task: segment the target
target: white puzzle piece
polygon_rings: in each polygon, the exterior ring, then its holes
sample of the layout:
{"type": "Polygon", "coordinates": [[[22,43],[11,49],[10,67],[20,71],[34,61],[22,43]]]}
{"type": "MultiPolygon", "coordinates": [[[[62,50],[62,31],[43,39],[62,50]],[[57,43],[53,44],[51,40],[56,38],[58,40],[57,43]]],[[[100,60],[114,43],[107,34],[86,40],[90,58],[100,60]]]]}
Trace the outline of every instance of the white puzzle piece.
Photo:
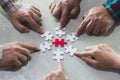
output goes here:
{"type": "Polygon", "coordinates": [[[39,45],[41,52],[45,53],[47,51],[52,49],[52,44],[47,42],[46,42],[39,44],[39,45]]]}
{"type": "Polygon", "coordinates": [[[69,46],[65,46],[65,53],[70,55],[71,56],[75,55],[74,54],[77,50],[77,49],[70,45],[69,46]]]}
{"type": "Polygon", "coordinates": [[[64,58],[64,52],[59,50],[58,48],[56,52],[55,50],[53,53],[53,60],[63,60],[64,58]]]}
{"type": "Polygon", "coordinates": [[[72,33],[68,35],[67,36],[66,40],[72,42],[74,42],[79,39],[78,37],[74,36],[74,33],[72,33]]]}
{"type": "Polygon", "coordinates": [[[58,29],[60,28],[56,28],[56,30],[55,34],[60,37],[61,37],[65,35],[65,28],[64,28],[61,30],[58,29]]]}
{"type": "Polygon", "coordinates": [[[47,41],[52,41],[54,36],[54,35],[48,31],[45,32],[45,33],[40,36],[45,39],[47,41]]]}

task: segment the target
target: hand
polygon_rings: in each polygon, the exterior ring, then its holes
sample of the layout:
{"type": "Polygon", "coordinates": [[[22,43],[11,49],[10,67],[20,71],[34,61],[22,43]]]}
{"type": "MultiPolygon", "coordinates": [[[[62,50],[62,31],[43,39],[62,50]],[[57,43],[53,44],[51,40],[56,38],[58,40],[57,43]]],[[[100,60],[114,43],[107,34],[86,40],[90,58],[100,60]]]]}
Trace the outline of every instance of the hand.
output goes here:
{"type": "Polygon", "coordinates": [[[80,35],[85,31],[88,33],[90,33],[96,35],[104,34],[108,32],[111,27],[112,27],[115,22],[111,16],[106,10],[103,6],[97,6],[99,7],[94,7],[90,9],[87,13],[84,14],[83,19],[84,19],[76,31],[75,36],[79,36],[80,35]]]}
{"type": "Polygon", "coordinates": [[[113,50],[112,51],[112,47],[111,49],[107,44],[98,44],[100,45],[93,46],[86,48],[87,49],[83,52],[78,52],[74,54],[79,57],[80,57],[84,60],[89,64],[94,67],[101,68],[109,68],[120,69],[120,55],[118,54],[113,50]]]}
{"type": "Polygon", "coordinates": [[[58,70],[56,71],[54,71],[45,76],[44,80],[68,80],[68,78],[64,71],[63,66],[62,68],[62,64],[60,60],[56,61],[58,62],[58,70]]]}
{"type": "Polygon", "coordinates": [[[14,42],[12,43],[4,44],[3,46],[2,61],[0,62],[0,66],[14,66],[18,67],[22,65],[23,63],[27,61],[27,59],[30,55],[30,50],[35,51],[39,51],[39,47],[38,49],[37,47],[22,43],[18,42],[14,42]]]}
{"type": "Polygon", "coordinates": [[[16,29],[23,33],[25,33],[29,32],[28,26],[35,31],[39,33],[44,33],[42,29],[40,27],[38,23],[40,22],[40,19],[41,15],[40,10],[33,6],[25,4],[23,4],[23,5],[10,15],[10,19],[12,23],[16,29]],[[26,24],[29,26],[24,25],[26,24]]]}
{"type": "Polygon", "coordinates": [[[49,7],[53,16],[57,18],[60,18],[60,25],[59,29],[63,29],[69,21],[69,20],[77,17],[80,11],[80,7],[79,2],[80,4],[79,0],[53,0],[53,1],[50,5],[49,7]]]}

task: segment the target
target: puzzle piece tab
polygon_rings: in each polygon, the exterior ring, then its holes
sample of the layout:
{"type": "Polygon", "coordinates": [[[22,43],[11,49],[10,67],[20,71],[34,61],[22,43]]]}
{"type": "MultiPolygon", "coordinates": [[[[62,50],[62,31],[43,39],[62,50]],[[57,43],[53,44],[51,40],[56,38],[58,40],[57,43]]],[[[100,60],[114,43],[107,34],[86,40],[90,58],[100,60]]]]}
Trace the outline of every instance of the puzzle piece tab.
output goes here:
{"type": "Polygon", "coordinates": [[[61,30],[58,29],[60,28],[56,28],[56,30],[55,34],[60,37],[63,37],[61,36],[65,35],[65,28],[64,28],[61,30]]]}
{"type": "Polygon", "coordinates": [[[52,49],[52,44],[47,42],[46,42],[39,44],[40,50],[44,53],[47,51],[52,49]]]}
{"type": "Polygon", "coordinates": [[[71,46],[66,46],[65,49],[65,53],[70,55],[71,56],[75,55],[74,54],[77,50],[77,49],[70,45],[71,46]]]}
{"type": "Polygon", "coordinates": [[[59,50],[58,48],[56,52],[55,50],[53,53],[53,60],[63,60],[64,58],[64,52],[59,50]]]}
{"type": "Polygon", "coordinates": [[[45,39],[47,41],[52,41],[54,36],[54,35],[48,31],[45,32],[45,33],[40,36],[45,39]]]}
{"type": "Polygon", "coordinates": [[[54,45],[56,46],[54,47],[58,47],[60,45],[61,47],[65,47],[63,46],[67,44],[68,43],[63,40],[65,39],[58,40],[60,39],[55,39],[55,41],[51,43],[54,45]]]}
{"type": "Polygon", "coordinates": [[[72,33],[68,35],[67,36],[66,40],[72,42],[74,42],[79,39],[78,37],[74,36],[74,33],[72,33]]]}

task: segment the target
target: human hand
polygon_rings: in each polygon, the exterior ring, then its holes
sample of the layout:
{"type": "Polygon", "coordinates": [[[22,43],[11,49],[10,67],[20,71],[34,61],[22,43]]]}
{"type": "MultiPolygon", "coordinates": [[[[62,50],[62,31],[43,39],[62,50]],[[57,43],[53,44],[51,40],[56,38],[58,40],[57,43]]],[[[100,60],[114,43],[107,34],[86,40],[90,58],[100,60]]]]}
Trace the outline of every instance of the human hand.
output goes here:
{"type": "Polygon", "coordinates": [[[23,33],[25,33],[29,32],[29,30],[28,26],[35,31],[42,34],[43,33],[45,32],[40,28],[39,23],[41,19],[40,20],[41,15],[40,10],[33,6],[26,4],[24,4],[14,12],[12,14],[11,12],[10,19],[15,28],[19,31],[23,33]],[[29,26],[24,25],[26,24],[29,26]]]}
{"type": "Polygon", "coordinates": [[[90,33],[96,35],[104,34],[108,32],[111,27],[112,27],[115,22],[111,16],[106,10],[103,6],[99,6],[91,8],[88,12],[84,14],[83,19],[83,20],[80,25],[76,31],[75,36],[79,36],[80,35],[85,31],[88,33],[90,33]]]}
{"type": "Polygon", "coordinates": [[[59,29],[63,29],[69,21],[69,20],[77,17],[80,11],[80,7],[79,2],[80,4],[79,0],[53,0],[49,7],[49,9],[50,9],[53,16],[60,19],[60,25],[59,29]]]}
{"type": "Polygon", "coordinates": [[[13,66],[17,67],[21,66],[24,62],[26,62],[29,56],[30,56],[30,52],[31,50],[34,51],[39,51],[39,48],[36,47],[31,45],[26,44],[19,42],[11,42],[13,43],[8,43],[3,45],[2,55],[2,59],[0,63],[0,66],[13,66]]]}
{"type": "Polygon", "coordinates": [[[60,60],[57,60],[58,70],[57,71],[53,71],[45,76],[44,80],[68,80],[68,78],[64,71],[63,66],[62,68],[62,64],[60,60]]]}
{"type": "Polygon", "coordinates": [[[111,48],[106,44],[99,44],[99,45],[88,47],[87,47],[85,51],[81,52],[78,52],[74,54],[79,57],[80,57],[84,60],[87,62],[85,63],[87,63],[94,67],[101,68],[109,68],[120,69],[120,55],[118,54],[111,48]]]}

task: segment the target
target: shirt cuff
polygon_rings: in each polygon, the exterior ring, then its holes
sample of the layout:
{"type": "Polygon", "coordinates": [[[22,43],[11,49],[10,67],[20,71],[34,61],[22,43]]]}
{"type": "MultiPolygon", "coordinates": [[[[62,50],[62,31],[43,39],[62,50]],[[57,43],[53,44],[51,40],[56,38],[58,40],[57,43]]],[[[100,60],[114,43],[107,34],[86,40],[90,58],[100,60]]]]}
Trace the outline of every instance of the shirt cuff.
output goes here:
{"type": "Polygon", "coordinates": [[[16,10],[22,6],[21,0],[4,0],[0,2],[0,4],[1,6],[8,15],[12,15],[10,14],[16,11],[16,10]]]}
{"type": "Polygon", "coordinates": [[[2,60],[2,47],[4,46],[0,45],[0,60],[2,60]]]}
{"type": "Polygon", "coordinates": [[[111,7],[111,5],[106,2],[106,3],[103,4],[103,6],[108,12],[116,22],[120,20],[119,19],[117,15],[116,16],[116,12],[114,12],[114,11],[111,7]]]}

